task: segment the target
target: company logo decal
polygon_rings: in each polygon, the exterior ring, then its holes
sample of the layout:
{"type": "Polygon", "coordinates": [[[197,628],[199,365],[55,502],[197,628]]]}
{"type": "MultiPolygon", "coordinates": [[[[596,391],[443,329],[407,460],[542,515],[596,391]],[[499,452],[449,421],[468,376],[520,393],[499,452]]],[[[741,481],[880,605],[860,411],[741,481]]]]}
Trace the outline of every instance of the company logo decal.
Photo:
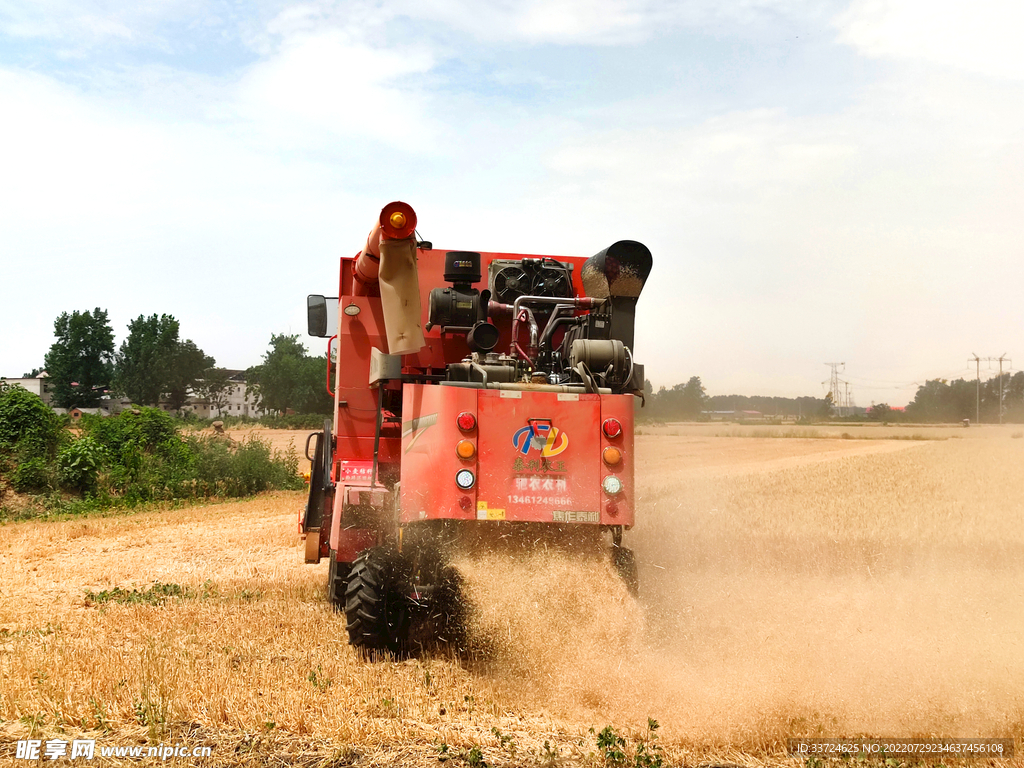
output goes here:
{"type": "Polygon", "coordinates": [[[537,423],[522,428],[515,432],[512,439],[513,446],[525,456],[535,449],[539,451],[542,457],[550,457],[558,455],[565,451],[569,443],[568,435],[549,424],[537,423]]]}

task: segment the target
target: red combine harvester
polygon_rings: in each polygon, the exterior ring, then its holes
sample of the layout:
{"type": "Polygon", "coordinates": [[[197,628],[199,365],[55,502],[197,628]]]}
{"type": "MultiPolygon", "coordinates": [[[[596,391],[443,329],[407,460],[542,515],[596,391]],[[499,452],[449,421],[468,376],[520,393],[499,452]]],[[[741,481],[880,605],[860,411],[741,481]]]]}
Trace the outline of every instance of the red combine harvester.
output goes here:
{"type": "Polygon", "coordinates": [[[300,521],[308,564],[329,557],[328,597],[345,614],[352,646],[396,652],[407,648],[413,624],[442,638],[458,630],[458,578],[448,563],[453,553],[479,546],[510,546],[582,540],[608,549],[611,560],[634,594],[638,587],[634,553],[622,545],[622,534],[634,523],[633,397],[643,395],[643,369],[632,357],[635,306],[653,263],[649,249],[635,241],[619,241],[592,257],[553,257],[437,250],[416,239],[416,215],[409,205],[397,201],[384,207],[361,252],[341,259],[337,329],[328,333],[328,297],[308,296],[309,334],[337,340],[336,367],[327,385],[335,399],[335,418],[307,440],[306,453],[312,462],[309,499],[300,521]]]}

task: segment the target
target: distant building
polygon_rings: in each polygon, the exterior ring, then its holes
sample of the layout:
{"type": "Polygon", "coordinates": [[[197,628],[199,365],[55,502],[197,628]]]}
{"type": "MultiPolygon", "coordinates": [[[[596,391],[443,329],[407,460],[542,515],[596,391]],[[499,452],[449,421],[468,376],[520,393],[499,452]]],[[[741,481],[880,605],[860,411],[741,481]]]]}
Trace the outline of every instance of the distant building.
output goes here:
{"type": "Polygon", "coordinates": [[[108,409],[98,407],[84,408],[75,407],[67,411],[72,423],[77,423],[84,414],[95,415],[103,417],[110,416],[110,412],[108,409]]]}
{"type": "Polygon", "coordinates": [[[704,411],[704,415],[713,421],[729,421],[735,418],[736,411],[731,410],[720,410],[716,411],[704,411]]]}
{"type": "Polygon", "coordinates": [[[10,378],[0,377],[1,380],[10,385],[17,385],[39,396],[47,406],[52,405],[52,388],[49,383],[46,371],[39,373],[38,377],[32,377],[10,378]]]}
{"type": "MultiPolygon", "coordinates": [[[[254,394],[248,389],[242,370],[228,370],[229,382],[224,401],[218,408],[195,392],[191,392],[181,410],[182,413],[193,413],[200,418],[219,418],[225,416],[246,416],[252,418],[260,418],[267,413],[257,407],[254,394]]],[[[54,408],[59,414],[69,413],[73,421],[77,421],[83,413],[98,413],[105,416],[122,412],[133,405],[130,399],[112,396],[101,398],[99,408],[74,408],[69,410],[54,408]]],[[[19,386],[39,396],[45,404],[53,408],[51,387],[46,372],[41,372],[38,377],[0,378],[5,383],[19,386]]],[[[163,401],[159,406],[162,410],[169,411],[173,410],[169,402],[163,401]]]]}
{"type": "MultiPolygon", "coordinates": [[[[258,419],[265,415],[266,411],[259,409],[256,404],[254,395],[249,389],[245,380],[245,371],[225,369],[229,376],[229,381],[224,402],[216,406],[207,399],[201,397],[197,394],[192,394],[181,411],[190,412],[201,418],[220,418],[226,416],[244,416],[258,419]]],[[[168,410],[167,405],[162,406],[168,410]]]]}

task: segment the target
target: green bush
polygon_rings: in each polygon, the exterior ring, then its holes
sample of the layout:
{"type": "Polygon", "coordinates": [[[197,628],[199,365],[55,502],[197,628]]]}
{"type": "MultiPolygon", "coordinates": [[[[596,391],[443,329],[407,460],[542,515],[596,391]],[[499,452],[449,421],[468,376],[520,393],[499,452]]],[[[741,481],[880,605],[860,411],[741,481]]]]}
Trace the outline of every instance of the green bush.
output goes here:
{"type": "Polygon", "coordinates": [[[178,420],[159,409],[143,408],[125,412],[115,417],[90,419],[82,424],[88,436],[96,441],[109,459],[98,474],[97,491],[116,500],[132,503],[145,501],[220,496],[238,497],[273,489],[300,488],[303,480],[297,474],[298,460],[294,452],[284,456],[272,452],[269,444],[253,436],[239,444],[220,436],[183,436],[177,431],[178,420]]]}
{"type": "Polygon", "coordinates": [[[52,474],[51,466],[43,459],[39,457],[32,457],[19,462],[11,476],[11,485],[17,491],[23,493],[49,490],[52,486],[52,474]]]}
{"type": "Polygon", "coordinates": [[[239,444],[223,436],[183,436],[177,429],[179,421],[157,408],[140,408],[105,418],[87,415],[80,420],[81,436],[76,439],[62,429],[56,416],[35,396],[9,387],[0,392],[0,473],[8,478],[12,487],[20,492],[72,491],[84,497],[77,500],[51,492],[49,504],[64,509],[128,506],[143,502],[221,496],[238,497],[273,489],[301,489],[303,482],[298,470],[298,458],[293,450],[284,455],[273,451],[268,443],[253,435],[239,444]]]}
{"type": "Polygon", "coordinates": [[[60,481],[65,487],[87,493],[95,490],[100,470],[105,461],[107,450],[92,436],[84,436],[65,445],[58,454],[57,461],[60,481]]]}
{"type": "Polygon", "coordinates": [[[199,488],[210,489],[213,493],[234,496],[247,495],[276,488],[297,489],[303,486],[302,478],[297,474],[298,460],[294,450],[283,456],[273,454],[269,444],[255,436],[251,436],[237,445],[217,436],[194,436],[189,439],[189,444],[195,459],[195,478],[199,488]]]}
{"type": "Polygon", "coordinates": [[[10,386],[0,381],[0,451],[28,451],[31,456],[52,458],[60,441],[62,430],[60,420],[52,410],[36,395],[19,386],[10,386]]]}

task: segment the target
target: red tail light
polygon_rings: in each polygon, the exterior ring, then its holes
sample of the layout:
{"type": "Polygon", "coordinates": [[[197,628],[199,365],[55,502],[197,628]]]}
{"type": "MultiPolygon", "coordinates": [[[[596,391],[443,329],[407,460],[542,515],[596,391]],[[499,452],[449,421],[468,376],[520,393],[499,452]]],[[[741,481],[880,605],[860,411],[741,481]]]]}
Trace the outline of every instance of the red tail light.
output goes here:
{"type": "Polygon", "coordinates": [[[457,418],[457,424],[460,429],[465,432],[472,431],[476,426],[476,417],[471,412],[461,412],[457,418]]]}
{"type": "Polygon", "coordinates": [[[617,419],[609,418],[604,421],[602,428],[605,435],[609,438],[616,438],[622,434],[622,425],[617,419]]]}

